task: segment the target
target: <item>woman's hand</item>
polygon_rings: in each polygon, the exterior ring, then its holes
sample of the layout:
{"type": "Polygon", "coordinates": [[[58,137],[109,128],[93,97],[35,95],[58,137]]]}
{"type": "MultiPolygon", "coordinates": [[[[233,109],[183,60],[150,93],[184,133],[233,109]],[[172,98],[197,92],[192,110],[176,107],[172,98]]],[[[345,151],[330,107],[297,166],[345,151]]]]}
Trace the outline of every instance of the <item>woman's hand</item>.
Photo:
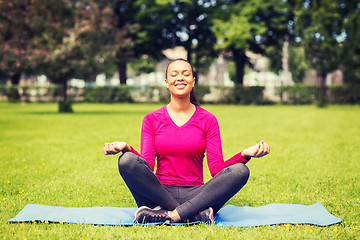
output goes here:
{"type": "Polygon", "coordinates": [[[123,152],[131,151],[131,147],[125,142],[121,142],[117,141],[115,142],[109,143],[105,143],[103,149],[104,154],[107,155],[114,155],[122,151],[123,152]]]}
{"type": "Polygon", "coordinates": [[[245,150],[242,151],[241,155],[245,158],[253,158],[251,157],[259,158],[264,156],[270,153],[270,149],[269,145],[262,140],[263,141],[261,141],[255,145],[245,149],[245,150]]]}

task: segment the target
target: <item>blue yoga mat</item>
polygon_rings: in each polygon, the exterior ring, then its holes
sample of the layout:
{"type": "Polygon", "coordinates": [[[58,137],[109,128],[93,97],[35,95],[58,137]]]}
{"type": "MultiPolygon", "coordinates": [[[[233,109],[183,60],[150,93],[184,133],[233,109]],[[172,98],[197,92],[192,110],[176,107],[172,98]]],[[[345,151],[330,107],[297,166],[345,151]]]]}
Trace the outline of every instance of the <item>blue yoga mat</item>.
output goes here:
{"type": "MultiPolygon", "coordinates": [[[[342,219],[336,217],[329,213],[321,203],[319,202],[312,205],[288,204],[280,204],[282,203],[271,204],[259,207],[250,207],[246,206],[240,207],[232,205],[227,205],[218,212],[215,217],[215,224],[218,226],[229,226],[240,227],[259,226],[279,224],[309,224],[321,226],[326,226],[342,222],[342,219]]],[[[137,208],[109,207],[86,207],[82,208],[51,206],[32,204],[28,204],[13,218],[7,221],[13,223],[22,222],[41,221],[71,223],[81,224],[110,225],[119,225],[128,226],[133,225],[133,215],[137,208]]],[[[173,225],[182,225],[178,223],[173,225]]]]}

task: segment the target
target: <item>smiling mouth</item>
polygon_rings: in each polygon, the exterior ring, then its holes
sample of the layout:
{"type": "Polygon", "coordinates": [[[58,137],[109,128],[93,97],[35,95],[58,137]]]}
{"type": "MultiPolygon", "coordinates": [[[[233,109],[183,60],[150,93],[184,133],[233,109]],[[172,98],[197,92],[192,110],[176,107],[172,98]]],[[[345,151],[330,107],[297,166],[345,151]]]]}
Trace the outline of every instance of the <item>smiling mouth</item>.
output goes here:
{"type": "Polygon", "coordinates": [[[187,85],[188,84],[184,84],[180,83],[182,84],[176,84],[175,87],[179,89],[182,89],[186,87],[187,85]]]}

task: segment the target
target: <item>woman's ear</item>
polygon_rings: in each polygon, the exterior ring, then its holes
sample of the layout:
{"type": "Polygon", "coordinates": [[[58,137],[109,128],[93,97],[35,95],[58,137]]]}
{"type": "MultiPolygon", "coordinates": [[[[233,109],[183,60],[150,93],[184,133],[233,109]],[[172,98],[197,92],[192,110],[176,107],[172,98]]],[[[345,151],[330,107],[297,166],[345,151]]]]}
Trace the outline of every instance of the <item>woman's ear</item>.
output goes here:
{"type": "Polygon", "coordinates": [[[169,80],[165,79],[165,84],[168,89],[168,81],[169,80]]]}

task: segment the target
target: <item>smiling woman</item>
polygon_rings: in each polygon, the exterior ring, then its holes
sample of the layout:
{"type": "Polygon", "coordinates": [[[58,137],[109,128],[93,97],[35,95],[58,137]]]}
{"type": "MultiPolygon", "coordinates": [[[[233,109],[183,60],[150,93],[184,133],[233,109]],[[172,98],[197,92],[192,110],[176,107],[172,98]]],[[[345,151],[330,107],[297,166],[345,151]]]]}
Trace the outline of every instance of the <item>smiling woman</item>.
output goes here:
{"type": "Polygon", "coordinates": [[[187,96],[193,88],[195,84],[195,80],[193,72],[191,65],[187,62],[183,60],[173,61],[170,65],[169,63],[166,73],[166,77],[165,82],[168,89],[169,87],[170,93],[176,95],[177,92],[173,90],[184,90],[181,95],[187,96]],[[174,85],[175,89],[171,87],[174,85]]]}
{"type": "Polygon", "coordinates": [[[176,59],[168,64],[165,73],[165,80],[166,86],[169,90],[173,100],[174,96],[176,99],[176,92],[172,91],[171,85],[174,85],[176,89],[181,90],[181,89],[185,90],[182,94],[186,98],[183,100],[187,101],[188,94],[185,91],[190,89],[190,102],[196,106],[200,106],[196,98],[195,93],[193,89],[195,85],[194,71],[190,63],[183,59],[176,59]]]}
{"type": "Polygon", "coordinates": [[[145,115],[142,126],[141,135],[141,154],[125,142],[105,143],[103,150],[105,155],[123,153],[119,158],[118,165],[120,173],[131,192],[139,208],[134,214],[134,221],[139,223],[160,222],[199,222],[212,223],[215,215],[224,204],[240,190],[247,182],[249,175],[249,170],[245,164],[253,157],[262,157],[268,154],[270,150],[268,144],[262,141],[236,154],[225,162],[223,158],[219,126],[215,116],[199,106],[191,97],[195,83],[194,72],[190,63],[183,59],[178,59],[169,63],[166,70],[165,83],[171,95],[171,100],[168,105],[145,115]],[[213,178],[204,184],[203,177],[203,163],[205,151],[207,158],[207,164],[213,178]],[[157,166],[156,174],[154,174],[155,162],[157,166]]]}
{"type": "Polygon", "coordinates": [[[166,70],[166,78],[165,80],[166,86],[169,90],[171,95],[171,100],[167,107],[168,113],[173,121],[178,125],[182,125],[187,122],[194,113],[198,104],[192,104],[190,96],[195,84],[195,80],[193,70],[191,64],[183,59],[179,59],[174,61],[169,64],[166,70]]]}

